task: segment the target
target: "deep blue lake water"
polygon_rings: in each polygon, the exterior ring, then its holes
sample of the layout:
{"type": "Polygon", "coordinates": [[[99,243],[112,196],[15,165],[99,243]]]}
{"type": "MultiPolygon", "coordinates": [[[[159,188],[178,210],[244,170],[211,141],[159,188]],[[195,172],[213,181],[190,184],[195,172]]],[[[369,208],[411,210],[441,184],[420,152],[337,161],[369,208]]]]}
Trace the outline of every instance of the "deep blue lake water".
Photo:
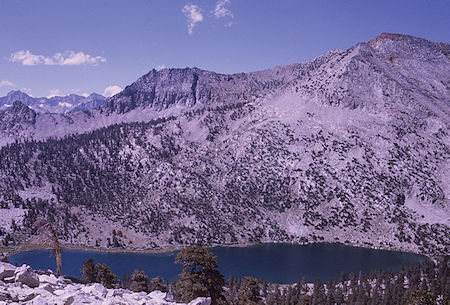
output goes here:
{"type": "MultiPolygon", "coordinates": [[[[309,281],[319,278],[323,281],[338,280],[342,270],[347,274],[353,272],[357,273],[362,272],[367,274],[373,269],[399,271],[402,265],[406,267],[419,264],[427,260],[424,256],[408,253],[352,247],[339,244],[324,244],[299,245],[283,244],[263,244],[246,247],[219,247],[210,249],[218,258],[219,269],[226,278],[232,275],[236,277],[252,276],[258,278],[262,278],[269,282],[280,283],[295,283],[304,277],[309,281]]],[[[181,272],[181,265],[173,264],[176,252],[155,254],[94,252],[75,250],[63,250],[62,255],[62,266],[63,274],[79,278],[81,263],[89,258],[93,258],[95,263],[106,263],[118,277],[122,277],[125,271],[130,275],[134,269],[144,270],[150,278],[160,276],[169,281],[181,272]]],[[[31,265],[34,269],[50,269],[55,270],[55,261],[47,250],[35,250],[17,254],[10,257],[10,263],[20,265],[24,263],[31,265]]]]}

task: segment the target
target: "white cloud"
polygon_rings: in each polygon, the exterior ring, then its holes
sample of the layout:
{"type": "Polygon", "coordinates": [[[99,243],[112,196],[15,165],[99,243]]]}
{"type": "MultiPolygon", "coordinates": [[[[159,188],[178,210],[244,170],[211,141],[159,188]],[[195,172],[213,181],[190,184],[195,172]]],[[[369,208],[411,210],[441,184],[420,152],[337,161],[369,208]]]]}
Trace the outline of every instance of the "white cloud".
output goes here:
{"type": "Polygon", "coordinates": [[[229,17],[234,18],[234,15],[228,8],[224,7],[230,3],[230,0],[219,0],[216,4],[215,8],[213,12],[214,15],[217,19],[225,17],[229,17]]]}
{"type": "Polygon", "coordinates": [[[202,21],[203,21],[203,16],[199,7],[199,6],[192,4],[186,4],[182,9],[182,13],[186,16],[188,23],[188,31],[189,35],[193,35],[193,30],[196,24],[202,21]]]}
{"type": "Polygon", "coordinates": [[[52,89],[51,88],[50,93],[47,97],[47,98],[51,98],[57,96],[61,96],[62,94],[62,93],[60,89],[52,89]]]}
{"type": "Polygon", "coordinates": [[[0,83],[0,88],[3,87],[12,87],[16,85],[12,82],[8,80],[1,80],[0,83]]]}
{"type": "Polygon", "coordinates": [[[111,85],[113,86],[107,86],[109,87],[105,88],[103,95],[106,97],[110,97],[122,91],[122,88],[116,85],[111,85]]]}
{"type": "Polygon", "coordinates": [[[10,59],[11,62],[18,62],[25,66],[40,65],[57,65],[61,66],[72,65],[96,65],[100,63],[106,62],[106,58],[99,56],[92,56],[81,51],[77,52],[73,51],[67,51],[63,53],[55,53],[52,57],[48,57],[41,55],[37,55],[33,54],[28,50],[20,50],[12,53],[11,52],[10,59]]]}

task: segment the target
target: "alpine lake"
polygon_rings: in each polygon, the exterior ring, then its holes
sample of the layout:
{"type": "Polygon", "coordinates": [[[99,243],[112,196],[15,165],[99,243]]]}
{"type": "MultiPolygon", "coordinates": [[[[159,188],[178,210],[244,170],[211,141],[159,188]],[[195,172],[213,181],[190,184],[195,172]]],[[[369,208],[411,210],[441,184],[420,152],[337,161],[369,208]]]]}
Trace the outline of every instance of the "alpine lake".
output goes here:
{"type": "MultiPolygon", "coordinates": [[[[403,267],[421,264],[427,260],[425,256],[409,253],[348,246],[340,244],[319,243],[306,245],[284,244],[261,244],[244,247],[215,247],[209,249],[217,256],[219,269],[226,279],[231,275],[236,278],[242,278],[246,276],[252,276],[256,278],[262,278],[268,282],[283,284],[295,283],[304,277],[308,282],[318,278],[323,281],[338,280],[342,271],[347,275],[352,272],[369,274],[373,270],[383,270],[398,271],[403,267]]],[[[106,263],[118,277],[122,278],[126,272],[129,276],[135,269],[144,270],[149,278],[160,276],[169,282],[172,278],[176,279],[181,271],[182,265],[173,263],[177,252],[157,253],[139,253],[90,251],[63,249],[62,254],[62,266],[63,274],[74,277],[79,278],[82,263],[92,257],[95,263],[106,263]]],[[[27,264],[36,269],[50,269],[55,270],[55,261],[49,250],[34,250],[13,255],[9,259],[11,264],[27,264]]]]}

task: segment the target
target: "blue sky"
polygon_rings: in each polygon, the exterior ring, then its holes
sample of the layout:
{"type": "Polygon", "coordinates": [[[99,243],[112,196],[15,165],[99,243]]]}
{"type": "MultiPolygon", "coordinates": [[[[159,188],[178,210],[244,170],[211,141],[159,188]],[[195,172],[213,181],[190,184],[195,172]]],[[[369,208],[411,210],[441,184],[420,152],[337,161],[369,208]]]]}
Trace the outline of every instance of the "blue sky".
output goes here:
{"type": "Polygon", "coordinates": [[[322,0],[154,0],[79,0],[75,1],[49,0],[0,0],[0,97],[12,90],[22,90],[34,96],[47,96],[57,94],[79,94],[95,92],[103,94],[108,86],[110,95],[118,87],[123,88],[153,68],[168,67],[196,67],[223,73],[249,72],[284,64],[296,63],[311,59],[333,48],[346,49],[359,42],[365,42],[382,32],[392,32],[413,35],[436,41],[450,42],[450,0],[322,0]]]}

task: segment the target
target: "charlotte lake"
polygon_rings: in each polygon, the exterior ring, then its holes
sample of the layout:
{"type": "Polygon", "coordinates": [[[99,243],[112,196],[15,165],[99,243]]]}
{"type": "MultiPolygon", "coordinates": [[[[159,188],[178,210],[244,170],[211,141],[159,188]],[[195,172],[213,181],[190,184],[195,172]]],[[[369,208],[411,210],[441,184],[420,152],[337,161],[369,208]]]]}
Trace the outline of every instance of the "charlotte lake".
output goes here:
{"type": "MultiPolygon", "coordinates": [[[[360,272],[368,274],[373,270],[384,270],[399,271],[402,266],[406,268],[412,265],[417,265],[426,261],[426,257],[410,253],[362,248],[336,244],[319,243],[307,245],[279,244],[262,244],[245,247],[217,247],[209,249],[218,257],[219,269],[227,279],[230,275],[237,277],[252,276],[256,278],[262,278],[268,282],[284,284],[297,282],[304,277],[309,281],[319,278],[323,281],[338,280],[341,272],[358,274],[360,272]]],[[[62,264],[63,274],[79,278],[80,274],[79,270],[83,261],[93,258],[95,263],[106,263],[118,277],[122,277],[124,273],[131,274],[134,269],[144,270],[149,278],[160,276],[169,281],[180,273],[182,266],[174,263],[176,252],[160,253],[125,253],[86,251],[64,249],[62,253],[62,264]]],[[[55,270],[55,261],[48,250],[35,250],[16,254],[10,257],[10,262],[17,265],[28,264],[35,269],[50,269],[55,270]]]]}

